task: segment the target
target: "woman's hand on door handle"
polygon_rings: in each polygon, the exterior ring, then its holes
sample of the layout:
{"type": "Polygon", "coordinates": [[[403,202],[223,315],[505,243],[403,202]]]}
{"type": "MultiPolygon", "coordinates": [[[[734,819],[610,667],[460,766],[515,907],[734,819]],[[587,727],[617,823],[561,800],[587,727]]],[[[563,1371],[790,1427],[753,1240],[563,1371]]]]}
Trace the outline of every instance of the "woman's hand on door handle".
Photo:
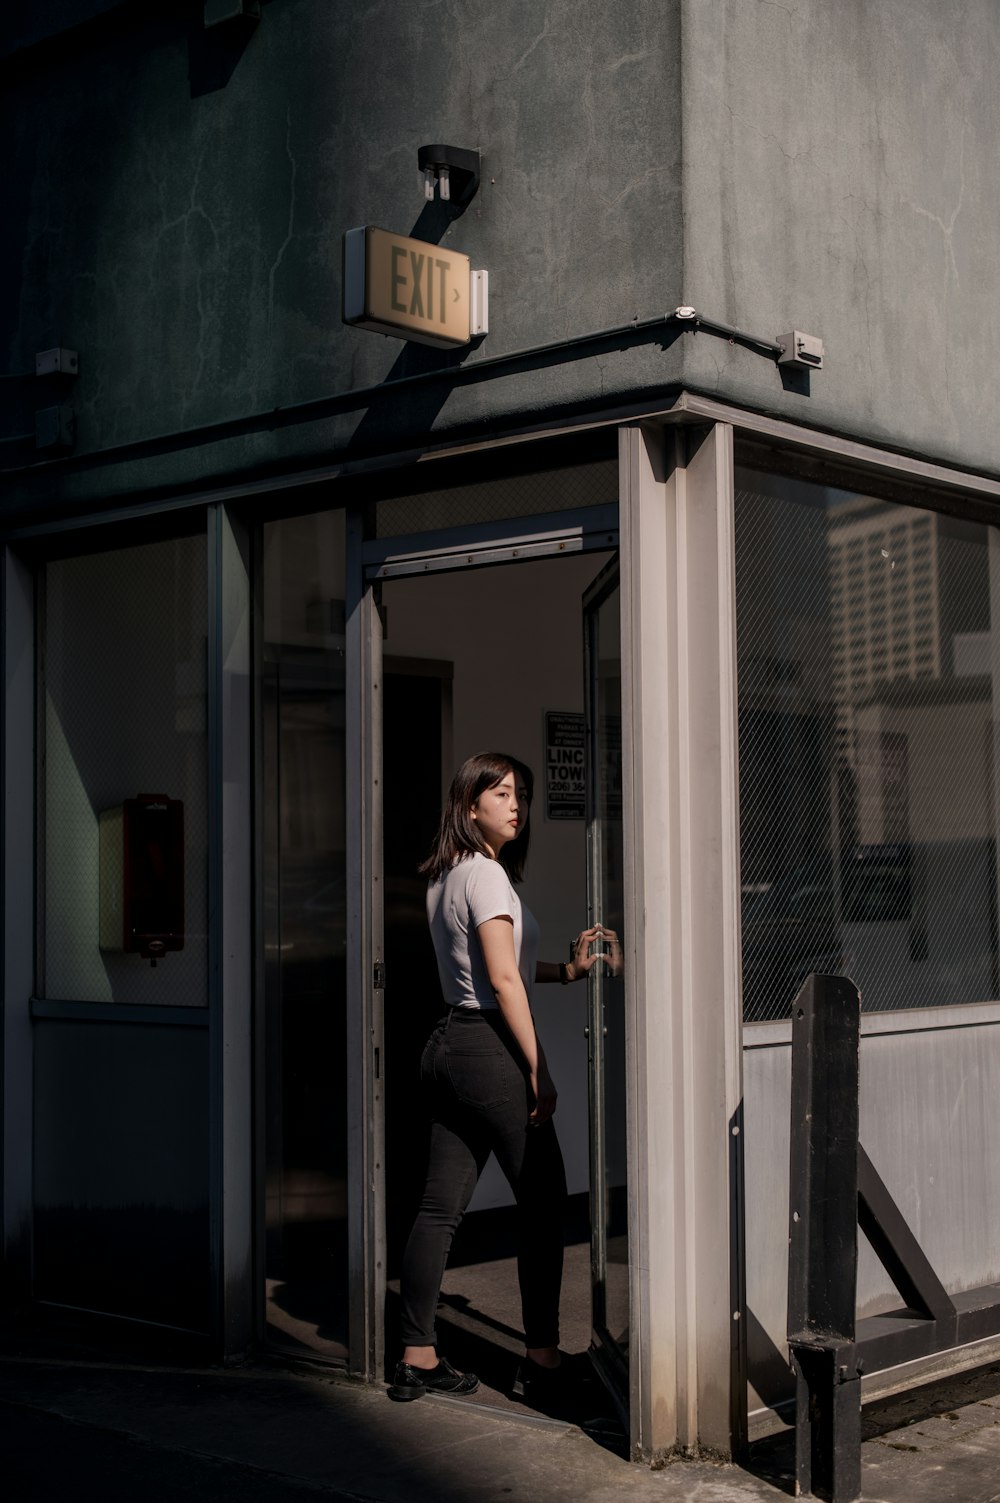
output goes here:
{"type": "Polygon", "coordinates": [[[584,978],[596,963],[603,962],[612,976],[620,974],[622,967],[622,954],[618,937],[615,931],[601,924],[597,924],[579,934],[570,947],[571,958],[567,966],[567,979],[571,981],[584,978]]]}
{"type": "Polygon", "coordinates": [[[610,976],[618,976],[622,969],[622,952],[616,931],[598,924],[582,931],[570,944],[570,962],[558,964],[539,960],[536,965],[535,979],[537,983],[561,983],[565,985],[585,978],[593,967],[599,961],[604,963],[610,976]]]}

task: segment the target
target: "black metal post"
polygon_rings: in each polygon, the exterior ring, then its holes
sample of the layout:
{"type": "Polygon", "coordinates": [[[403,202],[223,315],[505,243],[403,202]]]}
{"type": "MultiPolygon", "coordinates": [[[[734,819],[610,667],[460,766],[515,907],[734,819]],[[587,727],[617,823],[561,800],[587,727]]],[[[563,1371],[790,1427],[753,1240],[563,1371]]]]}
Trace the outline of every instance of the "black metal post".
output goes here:
{"type": "Polygon", "coordinates": [[[844,977],[811,975],[793,1003],[789,1233],[788,1339],[797,1381],[796,1454],[796,1493],[824,1495],[837,1503],[852,1503],[860,1497],[860,1380],[855,1345],[857,1251],[860,997],[852,983],[844,977]]]}

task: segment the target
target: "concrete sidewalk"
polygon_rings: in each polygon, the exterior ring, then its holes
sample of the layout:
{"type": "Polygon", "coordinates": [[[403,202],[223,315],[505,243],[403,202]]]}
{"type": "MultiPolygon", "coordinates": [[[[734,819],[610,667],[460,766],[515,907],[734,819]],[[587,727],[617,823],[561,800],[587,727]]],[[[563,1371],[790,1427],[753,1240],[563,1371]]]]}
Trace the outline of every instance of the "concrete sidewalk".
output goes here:
{"type": "MultiPolygon", "coordinates": [[[[475,1402],[430,1398],[408,1405],[392,1405],[382,1390],[328,1375],[262,1365],[230,1370],[20,1355],[0,1356],[0,1485],[9,1503],[62,1503],[66,1496],[112,1503],[177,1503],[205,1498],[222,1503],[285,1503],[319,1497],[389,1503],[520,1503],[529,1500],[627,1500],[631,1503],[716,1503],[789,1498],[791,1451],[787,1436],[755,1446],[748,1468],[679,1460],[657,1471],[628,1462],[600,1437],[554,1421],[512,1418],[475,1402]]],[[[1000,1368],[994,1367],[867,1409],[863,1496],[870,1503],[994,1503],[1000,1499],[1000,1368]]]]}

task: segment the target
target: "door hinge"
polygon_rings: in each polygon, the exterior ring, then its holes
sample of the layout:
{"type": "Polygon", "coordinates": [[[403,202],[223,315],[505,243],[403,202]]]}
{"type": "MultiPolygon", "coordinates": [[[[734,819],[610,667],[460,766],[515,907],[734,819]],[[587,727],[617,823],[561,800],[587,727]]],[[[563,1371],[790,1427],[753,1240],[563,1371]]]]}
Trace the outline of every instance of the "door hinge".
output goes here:
{"type": "Polygon", "coordinates": [[[375,961],[373,968],[373,988],[376,990],[384,990],[385,986],[385,967],[383,961],[375,961]]]}

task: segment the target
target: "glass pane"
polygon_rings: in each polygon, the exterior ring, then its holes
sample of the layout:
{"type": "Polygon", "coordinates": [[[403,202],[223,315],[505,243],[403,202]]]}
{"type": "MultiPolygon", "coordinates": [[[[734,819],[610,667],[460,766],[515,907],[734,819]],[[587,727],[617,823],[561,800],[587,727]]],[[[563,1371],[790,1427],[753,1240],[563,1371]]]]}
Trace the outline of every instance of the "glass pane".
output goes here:
{"type": "Polygon", "coordinates": [[[43,764],[40,777],[42,866],[38,990],[48,1000],[203,1006],[207,1003],[207,938],[206,541],[199,535],[50,562],[45,568],[41,697],[43,764]]]}
{"type": "MultiPolygon", "coordinates": [[[[600,1132],[603,1172],[595,1175],[597,1193],[603,1188],[603,1206],[592,1206],[592,1216],[602,1244],[594,1248],[594,1313],[597,1332],[610,1337],[623,1356],[627,1353],[629,1337],[629,1300],[627,1218],[626,1086],[624,980],[603,965],[592,972],[593,1006],[591,1029],[599,1028],[600,1079],[595,1082],[597,1099],[594,1104],[601,1117],[600,1132]]],[[[591,746],[597,775],[593,785],[596,799],[591,835],[592,882],[591,921],[613,930],[623,941],[624,907],[622,816],[622,749],[620,612],[619,590],[615,588],[596,610],[591,623],[591,668],[595,715],[591,746]]]]}
{"type": "Polygon", "coordinates": [[[998,994],[995,710],[1000,654],[991,608],[1000,586],[999,535],[986,526],[807,482],[745,470],[737,473],[736,520],[744,1014],[749,1021],[786,1016],[800,982],[811,970],[844,973],[856,980],[867,1012],[994,999],[998,994]]]}
{"type": "Polygon", "coordinates": [[[618,497],[618,471],[617,458],[552,470],[479,481],[473,484],[378,501],[375,514],[376,537],[382,538],[483,523],[504,518],[516,518],[614,503],[618,497]]]}
{"type": "Polygon", "coordinates": [[[344,697],[344,526],[341,512],[279,520],[264,527],[263,779],[266,1090],[267,1337],[271,1346],[346,1358],[347,1326],[347,1273],[345,1001],[346,887],[344,697]]]}

